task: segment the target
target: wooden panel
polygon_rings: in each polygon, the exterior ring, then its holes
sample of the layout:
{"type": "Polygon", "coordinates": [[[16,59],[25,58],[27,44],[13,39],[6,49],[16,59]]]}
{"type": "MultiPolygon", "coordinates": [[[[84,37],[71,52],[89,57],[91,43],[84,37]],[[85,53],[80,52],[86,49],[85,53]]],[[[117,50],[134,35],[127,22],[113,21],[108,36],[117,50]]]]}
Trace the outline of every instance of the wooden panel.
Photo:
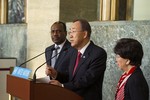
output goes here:
{"type": "Polygon", "coordinates": [[[9,75],[7,75],[7,93],[9,93],[13,96],[20,98],[23,100],[31,100],[30,97],[30,91],[31,81],[21,78],[9,75]]]}
{"type": "Polygon", "coordinates": [[[37,83],[32,87],[34,87],[33,91],[34,95],[33,93],[34,100],[51,100],[49,99],[54,100],[82,100],[84,99],[75,93],[67,89],[54,85],[47,84],[43,83],[37,83]]]}
{"type": "Polygon", "coordinates": [[[43,83],[34,83],[34,82],[30,80],[24,79],[17,77],[9,75],[7,75],[7,92],[14,96],[15,96],[21,99],[22,100],[61,100],[63,97],[63,100],[70,100],[71,97],[71,100],[82,100],[84,99],[75,93],[67,89],[54,85],[47,84],[43,83]]]}

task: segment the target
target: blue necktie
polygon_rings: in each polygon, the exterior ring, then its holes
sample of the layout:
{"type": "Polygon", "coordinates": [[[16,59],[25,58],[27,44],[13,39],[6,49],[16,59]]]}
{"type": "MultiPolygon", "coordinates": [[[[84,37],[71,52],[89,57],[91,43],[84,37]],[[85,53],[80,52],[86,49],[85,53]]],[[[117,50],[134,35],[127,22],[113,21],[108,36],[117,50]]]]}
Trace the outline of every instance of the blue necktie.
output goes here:
{"type": "Polygon", "coordinates": [[[60,49],[59,45],[58,47],[57,45],[53,51],[52,56],[53,58],[51,60],[51,66],[54,68],[58,55],[58,49],[60,49]]]}

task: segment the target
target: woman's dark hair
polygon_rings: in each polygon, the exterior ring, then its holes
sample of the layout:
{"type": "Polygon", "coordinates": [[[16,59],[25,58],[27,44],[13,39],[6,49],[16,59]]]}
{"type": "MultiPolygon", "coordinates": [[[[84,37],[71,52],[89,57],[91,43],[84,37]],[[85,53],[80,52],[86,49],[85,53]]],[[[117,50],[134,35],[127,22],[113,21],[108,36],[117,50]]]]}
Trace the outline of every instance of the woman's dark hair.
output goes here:
{"type": "Polygon", "coordinates": [[[142,63],[143,53],[142,45],[137,40],[130,38],[123,38],[118,41],[117,42],[117,43],[114,48],[114,53],[120,55],[121,57],[125,59],[129,59],[130,61],[130,65],[137,66],[135,67],[140,67],[141,63],[142,63]]]}

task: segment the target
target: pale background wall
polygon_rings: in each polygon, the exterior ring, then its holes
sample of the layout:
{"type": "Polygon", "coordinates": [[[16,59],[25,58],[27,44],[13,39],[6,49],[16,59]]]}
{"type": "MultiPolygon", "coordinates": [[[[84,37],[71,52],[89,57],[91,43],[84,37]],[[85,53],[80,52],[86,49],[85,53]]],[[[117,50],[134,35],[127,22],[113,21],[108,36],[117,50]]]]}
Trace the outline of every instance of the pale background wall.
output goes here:
{"type": "MultiPolygon", "coordinates": [[[[52,23],[59,20],[59,0],[28,0],[27,5],[27,31],[28,29],[27,36],[27,59],[29,59],[45,51],[45,49],[48,45],[52,44],[49,31],[50,31],[50,27],[52,23]]],[[[45,55],[42,56],[27,63],[27,67],[31,69],[33,73],[36,68],[44,62],[45,62],[45,55]]],[[[44,66],[42,67],[44,68],[39,69],[37,73],[37,78],[39,75],[41,76],[45,75],[44,66]]]]}
{"type": "MultiPolygon", "coordinates": [[[[7,83],[6,79],[6,75],[10,73],[9,71],[2,71],[4,72],[0,72],[0,81],[1,79],[0,84],[0,100],[9,100],[9,96],[6,92],[6,83],[7,83]]],[[[0,62],[0,67],[5,68],[9,68],[11,66],[16,66],[16,59],[15,58],[11,58],[3,59],[1,57],[0,62]]]]}
{"type": "Polygon", "coordinates": [[[150,9],[149,11],[150,7],[150,0],[134,0],[134,9],[133,13],[134,11],[133,18],[135,20],[150,20],[150,9]]]}

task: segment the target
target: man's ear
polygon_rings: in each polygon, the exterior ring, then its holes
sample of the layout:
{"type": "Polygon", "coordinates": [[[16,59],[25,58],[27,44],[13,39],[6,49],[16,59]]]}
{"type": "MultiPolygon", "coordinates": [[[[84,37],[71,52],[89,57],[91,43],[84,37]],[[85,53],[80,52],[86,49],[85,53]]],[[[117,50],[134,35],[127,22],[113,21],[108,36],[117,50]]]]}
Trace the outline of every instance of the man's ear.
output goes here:
{"type": "Polygon", "coordinates": [[[87,38],[88,34],[87,31],[84,31],[84,38],[87,38]]]}
{"type": "Polygon", "coordinates": [[[129,65],[130,64],[130,60],[128,58],[126,64],[129,65]]]}

